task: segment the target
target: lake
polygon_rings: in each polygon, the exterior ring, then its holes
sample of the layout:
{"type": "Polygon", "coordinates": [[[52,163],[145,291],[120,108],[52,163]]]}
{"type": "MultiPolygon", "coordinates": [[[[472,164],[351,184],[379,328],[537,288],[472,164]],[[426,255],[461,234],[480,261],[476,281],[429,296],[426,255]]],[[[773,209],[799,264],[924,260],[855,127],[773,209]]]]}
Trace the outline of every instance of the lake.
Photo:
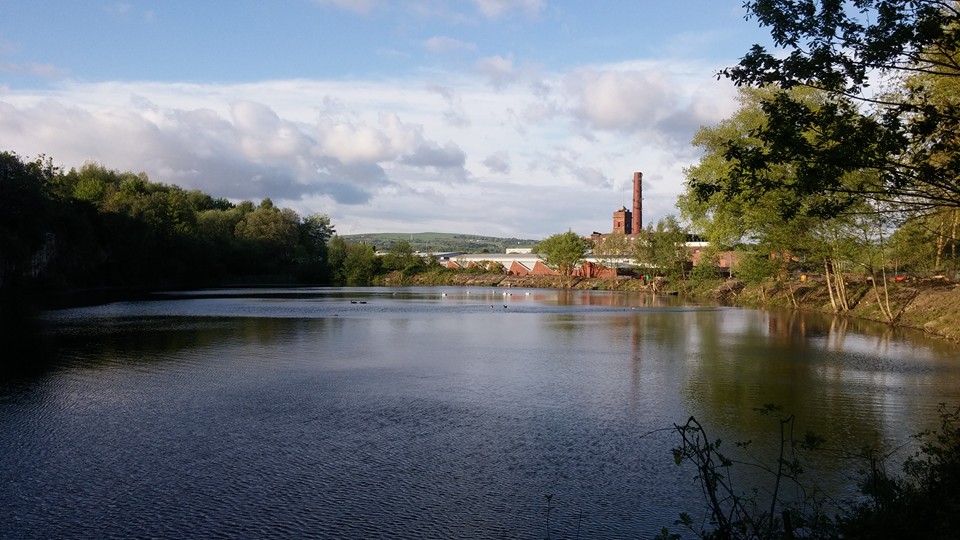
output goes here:
{"type": "Polygon", "coordinates": [[[811,429],[827,439],[826,450],[811,457],[808,478],[838,496],[849,494],[856,463],[844,456],[869,443],[907,456],[911,433],[938,425],[937,403],[960,404],[960,351],[956,345],[876,324],[793,312],[772,312],[685,303],[681,298],[621,292],[438,287],[434,288],[326,288],[213,290],[157,295],[148,300],[46,312],[37,348],[20,354],[46,356],[46,369],[0,381],[0,538],[229,538],[252,537],[385,538],[648,538],[672,524],[681,510],[696,514],[704,506],[692,469],[675,466],[671,452],[680,439],[670,427],[694,416],[731,451],[736,441],[752,440],[753,455],[766,460],[777,447],[779,421],[753,410],[771,402],[796,415],[798,433],[811,429]]]}

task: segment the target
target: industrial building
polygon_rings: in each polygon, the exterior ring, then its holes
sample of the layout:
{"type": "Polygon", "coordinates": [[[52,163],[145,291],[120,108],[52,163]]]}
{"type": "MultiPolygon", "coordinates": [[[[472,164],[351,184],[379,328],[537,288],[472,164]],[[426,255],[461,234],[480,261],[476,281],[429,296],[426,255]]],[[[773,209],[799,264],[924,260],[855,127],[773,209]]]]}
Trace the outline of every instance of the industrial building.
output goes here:
{"type": "MultiPolygon", "coordinates": [[[[604,240],[614,235],[621,235],[631,242],[640,238],[643,233],[642,217],[643,172],[633,172],[632,203],[630,210],[624,206],[613,212],[611,233],[593,232],[589,238],[596,248],[593,255],[586,257],[581,265],[573,271],[575,276],[586,278],[616,278],[619,269],[637,267],[633,250],[627,245],[622,247],[622,253],[604,252],[602,247],[604,240]]],[[[523,276],[532,275],[560,275],[557,271],[548,267],[537,254],[530,253],[531,248],[508,248],[505,254],[466,254],[458,252],[419,254],[423,256],[432,256],[445,266],[454,269],[464,269],[481,267],[487,270],[504,272],[509,275],[523,276]]],[[[709,244],[700,238],[690,235],[686,243],[693,266],[699,265],[703,250],[709,244]]],[[[717,255],[717,263],[721,272],[728,272],[736,263],[736,252],[724,252],[717,255]]]]}

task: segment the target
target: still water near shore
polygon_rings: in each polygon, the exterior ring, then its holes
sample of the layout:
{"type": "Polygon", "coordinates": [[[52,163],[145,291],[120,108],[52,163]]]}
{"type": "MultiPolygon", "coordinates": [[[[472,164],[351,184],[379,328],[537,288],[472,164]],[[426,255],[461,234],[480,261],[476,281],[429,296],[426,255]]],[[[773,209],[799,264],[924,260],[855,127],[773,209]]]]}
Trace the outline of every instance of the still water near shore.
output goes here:
{"type": "Polygon", "coordinates": [[[0,382],[0,538],[256,537],[385,538],[545,538],[645,538],[672,524],[681,510],[695,513],[703,506],[692,470],[674,465],[670,449],[679,442],[676,434],[664,429],[694,416],[732,451],[734,441],[753,440],[754,453],[761,457],[775,447],[778,423],[752,409],[771,402],[796,415],[799,431],[812,430],[827,438],[827,451],[813,457],[808,476],[840,497],[848,493],[856,463],[843,456],[868,443],[896,449],[922,428],[937,427],[937,403],[960,404],[960,353],[956,345],[877,325],[792,312],[768,312],[683,303],[681,299],[636,293],[443,287],[425,288],[219,290],[157,296],[153,300],[47,312],[43,347],[55,358],[44,372],[0,382]]]}

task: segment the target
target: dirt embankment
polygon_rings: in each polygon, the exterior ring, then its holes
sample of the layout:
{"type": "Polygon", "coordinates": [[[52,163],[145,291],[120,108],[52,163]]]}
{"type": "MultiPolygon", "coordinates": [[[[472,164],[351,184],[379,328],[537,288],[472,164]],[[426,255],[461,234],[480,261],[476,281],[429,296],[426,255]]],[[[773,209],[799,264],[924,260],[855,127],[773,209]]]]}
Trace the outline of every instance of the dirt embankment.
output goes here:
{"type": "MultiPolygon", "coordinates": [[[[960,342],[960,284],[936,279],[889,282],[886,292],[879,283],[876,290],[871,282],[862,279],[849,281],[847,285],[849,310],[838,315],[889,323],[882,307],[889,305],[895,325],[914,328],[951,340],[960,342]]],[[[401,281],[395,274],[383,280],[382,285],[523,287],[532,288],[562,288],[683,293],[686,288],[663,283],[647,284],[637,279],[602,279],[562,278],[558,276],[507,276],[500,274],[443,273],[411,276],[401,281]]],[[[790,308],[827,313],[834,313],[827,288],[822,281],[813,279],[785,284],[745,285],[734,280],[704,283],[684,292],[695,297],[709,296],[724,304],[761,308],[790,308]]]]}
{"type": "MultiPolygon", "coordinates": [[[[886,290],[880,282],[876,286],[869,280],[860,279],[847,282],[849,311],[837,314],[891,324],[887,311],[893,316],[892,325],[914,328],[954,341],[960,341],[960,284],[937,279],[888,282],[886,290]]],[[[828,290],[824,282],[817,280],[772,285],[732,286],[727,282],[711,291],[716,299],[732,304],[751,307],[793,307],[798,309],[828,313],[835,313],[828,290]]]]}

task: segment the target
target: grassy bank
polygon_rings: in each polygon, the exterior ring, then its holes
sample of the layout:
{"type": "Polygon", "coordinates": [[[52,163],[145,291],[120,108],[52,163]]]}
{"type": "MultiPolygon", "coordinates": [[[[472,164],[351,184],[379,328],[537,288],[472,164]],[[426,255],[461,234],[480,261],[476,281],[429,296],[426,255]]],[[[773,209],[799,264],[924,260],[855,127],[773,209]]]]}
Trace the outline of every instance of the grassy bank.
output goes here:
{"type": "MultiPolygon", "coordinates": [[[[881,283],[875,288],[869,280],[860,279],[847,282],[850,309],[841,315],[917,329],[949,340],[960,341],[960,286],[950,282],[932,279],[901,282],[889,282],[885,291],[881,283]],[[894,318],[891,322],[881,308],[887,304],[894,318]]],[[[729,282],[708,283],[695,289],[693,294],[704,295],[708,294],[719,300],[732,305],[761,308],[792,308],[829,314],[835,313],[826,284],[818,279],[786,283],[770,283],[746,285],[729,282]]]]}

